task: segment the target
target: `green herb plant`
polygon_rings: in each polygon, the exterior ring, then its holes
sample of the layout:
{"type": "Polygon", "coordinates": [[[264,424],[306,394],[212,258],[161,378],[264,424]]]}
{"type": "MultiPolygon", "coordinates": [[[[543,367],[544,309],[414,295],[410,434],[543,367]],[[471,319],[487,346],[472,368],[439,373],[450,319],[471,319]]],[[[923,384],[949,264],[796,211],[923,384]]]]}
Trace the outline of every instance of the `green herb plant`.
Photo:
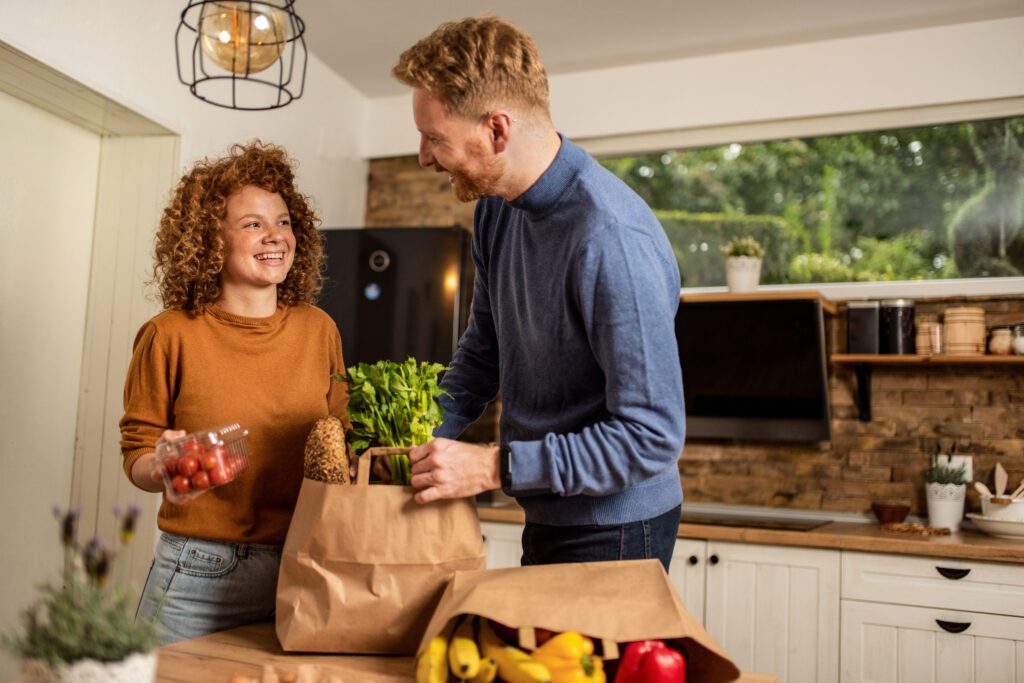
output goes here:
{"type": "MultiPolygon", "coordinates": [[[[149,652],[157,643],[156,625],[146,620],[135,621],[135,600],[123,587],[107,584],[117,550],[108,548],[99,537],[94,537],[82,548],[77,539],[78,509],[63,511],[55,508],[54,513],[60,524],[62,544],[64,548],[64,564],[60,583],[47,582],[40,586],[41,598],[22,613],[23,633],[3,635],[2,645],[23,660],[37,660],[52,667],[87,659],[103,662],[118,662],[132,654],[149,652]]],[[[131,542],[139,507],[133,504],[126,512],[116,505],[114,511],[120,525],[119,544],[122,548],[131,542]]]]}
{"type": "Polygon", "coordinates": [[[924,471],[924,479],[926,483],[949,484],[954,484],[959,485],[967,483],[966,470],[964,465],[955,468],[946,464],[939,463],[937,455],[933,455],[930,467],[924,471]]]}
{"type": "Polygon", "coordinates": [[[747,236],[743,237],[735,237],[722,247],[722,251],[726,257],[742,257],[763,258],[765,251],[759,242],[752,236],[747,236]]]}
{"type": "MultiPolygon", "coordinates": [[[[372,364],[360,363],[348,369],[346,375],[335,375],[334,379],[345,382],[349,393],[348,413],[353,426],[348,435],[348,440],[357,452],[376,446],[389,447],[409,447],[423,444],[431,439],[434,429],[443,422],[443,410],[438,399],[446,393],[440,387],[438,377],[447,367],[437,363],[418,362],[412,357],[401,363],[385,360],[372,364]]],[[[411,466],[407,454],[390,455],[389,463],[393,484],[408,485],[411,479],[411,466]]]]}

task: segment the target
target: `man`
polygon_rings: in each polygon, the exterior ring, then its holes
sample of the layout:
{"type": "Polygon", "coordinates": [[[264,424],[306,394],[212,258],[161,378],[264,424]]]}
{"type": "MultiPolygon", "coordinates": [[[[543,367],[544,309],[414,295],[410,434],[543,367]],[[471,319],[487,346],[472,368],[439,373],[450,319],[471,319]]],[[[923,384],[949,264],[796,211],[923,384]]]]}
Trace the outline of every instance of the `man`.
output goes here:
{"type": "Polygon", "coordinates": [[[472,253],[477,271],[469,324],[442,385],[450,395],[442,401],[446,414],[435,440],[411,451],[413,482],[419,502],[470,496],[501,487],[516,498],[527,514],[523,543],[523,564],[658,558],[667,569],[678,527],[682,497],[677,462],[684,440],[683,390],[673,325],[680,285],[679,270],[663,229],[640,198],[581,149],[557,133],[550,119],[547,77],[532,39],[513,25],[491,16],[445,24],[402,54],[392,74],[413,89],[413,115],[420,134],[419,164],[448,174],[455,196],[462,201],[476,200],[472,253]],[[453,441],[500,391],[503,403],[498,449],[453,441]]]}

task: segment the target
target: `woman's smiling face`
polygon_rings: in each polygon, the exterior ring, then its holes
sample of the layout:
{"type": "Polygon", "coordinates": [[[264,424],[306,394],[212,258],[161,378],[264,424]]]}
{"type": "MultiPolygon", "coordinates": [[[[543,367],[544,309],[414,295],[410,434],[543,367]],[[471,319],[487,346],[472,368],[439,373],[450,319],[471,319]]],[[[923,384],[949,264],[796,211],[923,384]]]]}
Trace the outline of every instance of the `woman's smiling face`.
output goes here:
{"type": "Polygon", "coordinates": [[[225,251],[223,267],[220,274],[222,288],[262,289],[283,283],[293,263],[296,242],[287,205],[279,194],[251,185],[243,188],[228,198],[225,218],[220,222],[225,251]]]}

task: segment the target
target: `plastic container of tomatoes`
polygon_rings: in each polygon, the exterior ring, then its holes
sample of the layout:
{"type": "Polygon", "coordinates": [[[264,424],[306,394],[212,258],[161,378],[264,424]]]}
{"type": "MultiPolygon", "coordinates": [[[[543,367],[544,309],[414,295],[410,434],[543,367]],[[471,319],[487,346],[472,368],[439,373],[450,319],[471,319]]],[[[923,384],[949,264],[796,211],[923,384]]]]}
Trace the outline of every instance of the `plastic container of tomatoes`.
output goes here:
{"type": "Polygon", "coordinates": [[[231,483],[249,467],[246,443],[247,431],[237,424],[232,424],[221,427],[193,432],[175,440],[158,443],[155,456],[164,470],[164,481],[167,499],[178,504],[189,502],[208,490],[231,483]]]}

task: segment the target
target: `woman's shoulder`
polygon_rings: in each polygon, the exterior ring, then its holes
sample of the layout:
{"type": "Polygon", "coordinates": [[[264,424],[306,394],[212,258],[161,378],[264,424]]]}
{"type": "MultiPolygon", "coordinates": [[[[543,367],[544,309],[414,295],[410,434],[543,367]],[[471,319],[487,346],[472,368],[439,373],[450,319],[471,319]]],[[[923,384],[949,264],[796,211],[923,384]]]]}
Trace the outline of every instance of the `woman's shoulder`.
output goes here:
{"type": "Polygon", "coordinates": [[[199,317],[192,313],[181,310],[175,310],[169,309],[156,314],[144,323],[140,331],[151,329],[155,332],[166,332],[168,333],[188,327],[195,324],[199,317]]]}
{"type": "Polygon", "coordinates": [[[332,328],[337,328],[334,320],[322,309],[312,304],[304,303],[300,303],[290,307],[290,317],[300,322],[314,326],[320,326],[332,328]]]}

